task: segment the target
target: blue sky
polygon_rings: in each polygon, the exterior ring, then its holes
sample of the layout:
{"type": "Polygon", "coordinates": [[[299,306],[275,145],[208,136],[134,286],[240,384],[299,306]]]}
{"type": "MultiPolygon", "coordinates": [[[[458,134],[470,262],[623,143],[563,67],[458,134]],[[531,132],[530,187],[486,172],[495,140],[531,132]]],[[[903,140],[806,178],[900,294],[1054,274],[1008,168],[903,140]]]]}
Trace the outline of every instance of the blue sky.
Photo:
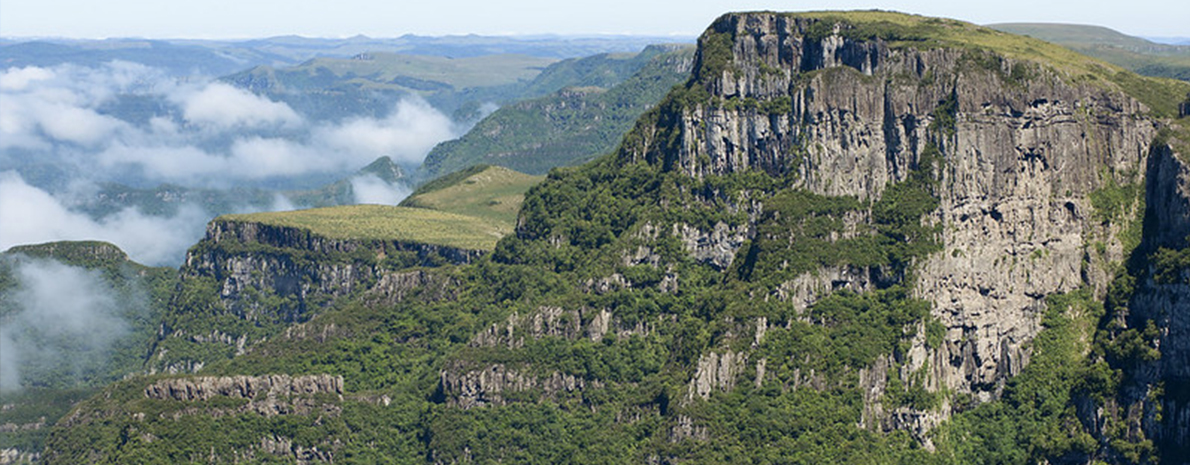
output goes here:
{"type": "Polygon", "coordinates": [[[997,22],[1056,22],[1103,25],[1136,36],[1190,36],[1190,0],[1146,0],[1114,1],[1090,0],[1000,0],[973,2],[958,0],[781,1],[647,0],[554,1],[540,0],[396,0],[0,0],[0,37],[51,36],[85,38],[128,37],[169,38],[244,38],[294,34],[312,37],[345,37],[360,34],[376,37],[392,37],[410,33],[425,35],[467,34],[603,34],[696,35],[717,16],[726,11],[759,10],[883,9],[960,19],[981,24],[997,22]]]}

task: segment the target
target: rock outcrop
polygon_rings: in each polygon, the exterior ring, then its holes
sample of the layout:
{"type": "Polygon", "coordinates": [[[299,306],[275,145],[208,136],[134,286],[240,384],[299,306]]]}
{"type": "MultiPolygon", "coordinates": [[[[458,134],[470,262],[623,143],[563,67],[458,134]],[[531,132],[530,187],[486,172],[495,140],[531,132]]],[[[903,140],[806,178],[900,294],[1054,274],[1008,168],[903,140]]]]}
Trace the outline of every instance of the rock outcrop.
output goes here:
{"type": "Polygon", "coordinates": [[[188,253],[182,272],[183,277],[212,277],[220,283],[220,296],[229,309],[242,311],[245,317],[254,318],[253,311],[237,304],[251,291],[270,292],[282,297],[293,296],[298,304],[286,314],[274,316],[286,321],[300,321],[306,317],[306,303],[316,296],[337,297],[351,294],[358,289],[370,287],[378,281],[383,283],[383,292],[391,295],[404,293],[428,280],[424,275],[387,276],[390,270],[414,266],[434,266],[445,263],[456,264],[468,263],[484,255],[484,251],[459,249],[445,246],[390,240],[346,240],[323,237],[302,229],[246,222],[217,220],[209,223],[206,238],[188,253]]]}
{"type": "Polygon", "coordinates": [[[564,395],[572,393],[578,393],[589,387],[598,389],[604,384],[597,380],[589,381],[579,377],[554,371],[546,375],[537,375],[500,364],[494,364],[480,368],[469,368],[465,363],[456,363],[441,372],[437,396],[441,400],[450,405],[465,409],[490,405],[499,406],[510,402],[508,397],[537,391],[528,397],[535,401],[548,399],[555,400],[564,395]]]}
{"type": "Polygon", "coordinates": [[[175,358],[161,341],[172,339],[184,340],[187,344],[224,346],[234,355],[239,355],[290,325],[306,322],[332,303],[347,297],[360,297],[369,305],[393,305],[414,295],[425,300],[453,299],[455,283],[451,278],[433,273],[431,268],[448,264],[467,264],[483,256],[487,252],[396,240],[338,239],[321,236],[305,229],[217,218],[208,225],[206,237],[189,251],[180,272],[181,285],[172,302],[175,311],[204,313],[206,319],[195,320],[189,317],[168,318],[159,330],[159,341],[148,364],[149,372],[182,373],[198,371],[209,359],[175,358]],[[250,336],[244,329],[203,323],[227,314],[256,328],[250,336]],[[205,308],[194,308],[194,294],[208,292],[211,285],[218,294],[217,304],[199,297],[205,308]]]}

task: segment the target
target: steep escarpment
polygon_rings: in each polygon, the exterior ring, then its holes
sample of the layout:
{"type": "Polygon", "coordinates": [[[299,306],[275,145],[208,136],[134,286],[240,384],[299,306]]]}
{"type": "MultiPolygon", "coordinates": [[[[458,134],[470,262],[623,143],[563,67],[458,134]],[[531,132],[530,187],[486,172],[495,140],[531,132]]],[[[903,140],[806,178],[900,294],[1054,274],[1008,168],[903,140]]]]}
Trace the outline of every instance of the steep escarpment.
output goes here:
{"type": "Polygon", "coordinates": [[[1101,436],[1126,440],[1132,446],[1115,450],[1126,460],[1158,459],[1170,463],[1182,463],[1190,452],[1190,392],[1186,388],[1190,382],[1190,344],[1190,216],[1190,168],[1176,147],[1183,147],[1186,134],[1167,130],[1149,158],[1146,173],[1146,212],[1141,243],[1114,282],[1107,300],[1108,312],[1097,338],[1098,362],[1115,370],[1119,377],[1110,389],[1100,389],[1080,412],[1084,422],[1098,431],[1101,436]]]}
{"type": "MultiPolygon", "coordinates": [[[[1177,340],[1184,265],[1185,181],[1171,111],[1186,93],[1186,85],[1140,78],[1047,44],[957,22],[889,13],[726,14],[700,38],[692,77],[641,118],[616,151],[582,167],[556,170],[526,193],[513,235],[499,240],[491,254],[458,267],[415,267],[376,279],[406,289],[381,299],[347,293],[235,357],[204,365],[202,376],[342,376],[342,401],[328,395],[321,423],[301,414],[272,416],[187,402],[231,402],[225,399],[143,398],[155,378],[129,380],[94,398],[92,426],[62,427],[54,437],[59,451],[72,446],[96,457],[236,460],[231,444],[265,444],[260,431],[204,431],[236,422],[299,433],[268,440],[364,460],[565,462],[1002,463],[1136,463],[1177,456],[1180,400],[1177,340]],[[176,450],[158,441],[122,446],[115,429],[157,437],[176,428],[199,438],[176,450]],[[156,410],[198,412],[184,421],[156,410]]],[[[244,273],[245,290],[278,285],[262,277],[289,265],[271,262],[244,273]]],[[[256,306],[215,307],[225,329],[260,313],[256,306]]],[[[298,237],[293,240],[333,257],[318,264],[361,251],[298,237]]],[[[245,295],[222,276],[205,295],[245,295]]],[[[260,235],[229,229],[228,238],[260,235]]]]}
{"type": "MultiPolygon", "coordinates": [[[[217,218],[209,224],[206,237],[189,251],[180,272],[180,286],[172,301],[174,311],[161,325],[157,344],[148,363],[150,371],[183,372],[196,371],[209,361],[244,353],[246,349],[290,325],[303,322],[346,296],[366,297],[372,301],[398,301],[412,290],[419,288],[444,288],[450,280],[418,269],[469,263],[484,255],[486,251],[398,239],[355,239],[328,237],[310,229],[280,224],[217,218]]],[[[436,294],[447,297],[446,289],[440,289],[436,294]]]]}

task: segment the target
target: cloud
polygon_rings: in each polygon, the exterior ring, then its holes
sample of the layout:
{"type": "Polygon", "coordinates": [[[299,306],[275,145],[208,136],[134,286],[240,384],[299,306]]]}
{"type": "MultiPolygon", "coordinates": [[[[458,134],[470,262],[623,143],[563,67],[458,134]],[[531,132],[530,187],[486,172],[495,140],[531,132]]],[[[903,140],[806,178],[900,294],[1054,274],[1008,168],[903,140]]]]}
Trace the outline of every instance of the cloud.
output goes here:
{"type": "Polygon", "coordinates": [[[98,272],[69,266],[50,260],[20,258],[8,260],[6,264],[11,266],[17,285],[7,299],[17,307],[16,313],[5,315],[5,323],[0,329],[0,389],[6,392],[18,391],[25,380],[42,383],[59,382],[64,375],[77,380],[105,375],[101,369],[108,357],[108,350],[116,340],[128,333],[128,325],[120,313],[139,309],[138,304],[118,299],[98,272]]]}
{"type": "Polygon", "coordinates": [[[95,220],[82,213],[71,211],[63,203],[45,191],[29,185],[15,172],[0,173],[0,251],[16,245],[66,240],[100,240],[113,243],[128,253],[133,260],[150,265],[163,265],[179,263],[186,249],[202,237],[209,215],[197,206],[189,205],[180,208],[177,214],[168,217],[150,216],[132,208],[95,220]]]}
{"type": "Polygon", "coordinates": [[[382,156],[388,156],[398,163],[409,164],[420,163],[430,149],[439,143],[459,136],[463,132],[446,116],[419,98],[407,98],[399,102],[392,113],[384,119],[358,118],[335,126],[319,128],[314,131],[314,140],[346,154],[352,154],[353,158],[366,162],[382,156]]]}
{"type": "Polygon", "coordinates": [[[47,80],[54,77],[53,73],[43,68],[29,66],[31,67],[14,68],[0,74],[0,90],[11,91],[18,91],[23,90],[28,87],[30,83],[47,80]]]}
{"type": "Polygon", "coordinates": [[[288,105],[218,81],[183,80],[142,65],[117,61],[91,68],[69,65],[46,68],[11,68],[0,73],[0,160],[18,160],[17,164],[0,164],[0,170],[15,168],[20,160],[68,167],[98,180],[123,179],[141,185],[166,182],[193,187],[225,186],[244,181],[276,180],[309,175],[345,176],[383,155],[405,165],[417,165],[435,144],[461,135],[465,129],[415,95],[393,103],[393,110],[383,118],[363,117],[319,123],[309,122],[288,105]]]}
{"type": "MultiPolygon", "coordinates": [[[[151,265],[178,264],[186,248],[201,238],[210,215],[197,206],[187,206],[170,216],[151,216],[131,207],[99,219],[71,209],[71,187],[113,181],[140,187],[169,183],[187,187],[267,186],[278,189],[307,189],[309,180],[345,178],[382,155],[407,166],[418,164],[435,144],[461,135],[466,129],[415,95],[393,103],[392,111],[382,118],[362,117],[317,123],[306,120],[288,105],[225,84],[191,77],[182,79],[142,65],[117,61],[94,67],[64,65],[47,68],[12,68],[0,71],[0,250],[20,244],[67,240],[105,240],[122,247],[134,260],[151,265]],[[27,170],[40,176],[21,178],[13,169],[27,170]]],[[[394,204],[409,193],[370,177],[353,179],[357,202],[394,204]]],[[[293,209],[294,205],[276,201],[273,209],[293,209]]]]}
{"type": "Polygon", "coordinates": [[[351,178],[352,190],[357,204],[370,204],[395,205],[412,193],[411,189],[403,185],[393,185],[371,174],[351,178]]]}
{"type": "Polygon", "coordinates": [[[224,130],[240,127],[254,128],[261,127],[294,126],[302,124],[302,118],[285,103],[276,102],[224,83],[212,82],[196,92],[177,95],[173,97],[182,107],[184,119],[192,123],[208,125],[224,130]]]}

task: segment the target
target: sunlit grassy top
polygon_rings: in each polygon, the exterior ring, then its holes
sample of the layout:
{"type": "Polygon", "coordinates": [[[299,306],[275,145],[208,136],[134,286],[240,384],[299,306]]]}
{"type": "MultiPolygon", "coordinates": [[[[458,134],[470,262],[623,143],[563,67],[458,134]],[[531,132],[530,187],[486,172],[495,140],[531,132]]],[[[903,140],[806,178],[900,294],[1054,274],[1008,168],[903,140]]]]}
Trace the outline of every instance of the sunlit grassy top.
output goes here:
{"type": "Polygon", "coordinates": [[[821,26],[811,27],[810,36],[831,34],[834,24],[844,24],[840,34],[853,39],[864,40],[883,39],[893,48],[915,48],[919,49],[952,48],[989,51],[1011,59],[1033,61],[1056,70],[1068,80],[1083,82],[1122,90],[1147,105],[1160,116],[1173,116],[1178,102],[1184,101],[1190,89],[1190,83],[1168,79],[1141,77],[1114,65],[1086,56],[1064,47],[1037,39],[1003,32],[961,21],[882,11],[820,11],[814,12],[785,13],[792,17],[812,18],[822,20],[821,26]]]}
{"type": "Polygon", "coordinates": [[[533,176],[498,166],[486,166],[459,172],[457,176],[448,175],[441,178],[443,182],[428,183],[401,204],[477,217],[499,224],[509,232],[513,229],[525,193],[529,188],[543,180],[544,176],[533,176]]]}
{"type": "Polygon", "coordinates": [[[216,220],[260,223],[270,225],[305,229],[321,236],[338,239],[379,240],[397,240],[439,245],[474,250],[491,250],[505,233],[500,226],[484,219],[433,210],[379,205],[354,205],[283,212],[225,215],[216,220]]]}

